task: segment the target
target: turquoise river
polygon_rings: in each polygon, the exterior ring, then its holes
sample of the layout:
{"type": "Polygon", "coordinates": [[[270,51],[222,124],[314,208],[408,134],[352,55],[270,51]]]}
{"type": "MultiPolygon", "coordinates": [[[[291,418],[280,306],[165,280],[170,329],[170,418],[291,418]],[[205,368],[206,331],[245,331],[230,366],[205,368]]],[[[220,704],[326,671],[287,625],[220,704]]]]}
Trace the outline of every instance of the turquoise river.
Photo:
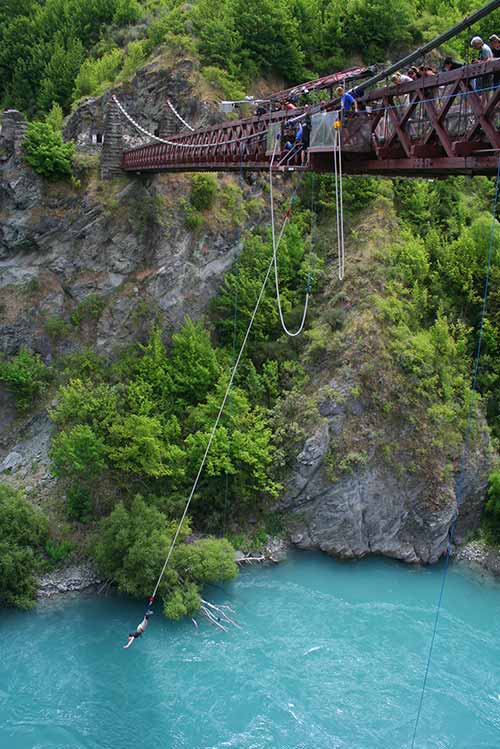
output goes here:
{"type": "MultiPolygon", "coordinates": [[[[378,558],[343,564],[318,554],[294,553],[280,566],[247,569],[230,586],[209,588],[205,595],[214,602],[230,602],[242,628],[225,634],[202,622],[198,631],[190,622],[170,623],[156,614],[145,636],[128,651],[121,649],[127,634],[142,617],[142,605],[119,597],[80,596],[48,602],[27,613],[1,611],[0,618],[0,747],[10,749],[394,749],[410,747],[442,568],[418,569],[378,558]]],[[[500,737],[500,584],[456,565],[450,570],[416,745],[419,749],[499,749],[500,737]]]]}

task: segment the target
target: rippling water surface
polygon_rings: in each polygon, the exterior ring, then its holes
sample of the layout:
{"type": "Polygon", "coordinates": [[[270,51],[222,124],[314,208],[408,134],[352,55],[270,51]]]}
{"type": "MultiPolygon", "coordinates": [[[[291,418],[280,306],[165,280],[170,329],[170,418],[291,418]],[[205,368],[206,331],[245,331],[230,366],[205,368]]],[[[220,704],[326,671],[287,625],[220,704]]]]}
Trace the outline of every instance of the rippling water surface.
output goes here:
{"type": "MultiPolygon", "coordinates": [[[[413,569],[381,559],[341,564],[317,554],[293,554],[287,562],[277,567],[249,569],[227,588],[211,588],[206,594],[215,602],[231,602],[244,629],[224,634],[202,623],[197,632],[190,623],[172,624],[156,616],[145,636],[128,651],[121,650],[127,634],[142,617],[143,606],[120,598],[83,597],[46,604],[31,613],[2,613],[0,617],[0,747],[11,749],[121,749],[150,747],[168,749],[265,749],[399,749],[409,746],[430,636],[441,570],[413,569]]],[[[457,567],[451,568],[417,743],[418,748],[500,748],[500,586],[457,567]]]]}

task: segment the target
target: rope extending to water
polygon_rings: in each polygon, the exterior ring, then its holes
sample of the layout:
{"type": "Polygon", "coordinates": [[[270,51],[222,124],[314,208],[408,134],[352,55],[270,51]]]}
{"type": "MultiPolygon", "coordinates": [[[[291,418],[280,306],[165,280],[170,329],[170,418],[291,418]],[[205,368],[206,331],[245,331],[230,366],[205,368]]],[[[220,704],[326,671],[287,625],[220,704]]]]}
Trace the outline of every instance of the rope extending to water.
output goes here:
{"type": "MultiPolygon", "coordinates": [[[[166,570],[197,487],[219,424],[225,406],[230,392],[259,307],[263,297],[275,260],[275,255],[280,244],[287,224],[290,217],[290,209],[285,216],[276,245],[275,250],[269,264],[240,349],[232,370],[230,378],[207,444],[204,454],[182,515],[171,543],[164,563],[149,601],[149,605],[153,604],[160,585],[166,570]]],[[[296,191],[293,192],[292,199],[293,200],[296,191]]]]}
{"type": "Polygon", "coordinates": [[[463,500],[463,486],[466,462],[474,415],[474,409],[482,345],[490,283],[491,267],[493,255],[497,213],[500,189],[500,159],[499,157],[497,172],[492,221],[487,259],[487,264],[483,296],[480,327],[476,352],[473,375],[472,390],[464,442],[462,453],[460,469],[456,485],[456,505],[453,519],[448,534],[448,543],[445,562],[442,575],[431,639],[414,727],[411,744],[411,749],[415,749],[415,743],[422,712],[423,704],[437,632],[450,562],[458,517],[458,512],[463,500]]]}

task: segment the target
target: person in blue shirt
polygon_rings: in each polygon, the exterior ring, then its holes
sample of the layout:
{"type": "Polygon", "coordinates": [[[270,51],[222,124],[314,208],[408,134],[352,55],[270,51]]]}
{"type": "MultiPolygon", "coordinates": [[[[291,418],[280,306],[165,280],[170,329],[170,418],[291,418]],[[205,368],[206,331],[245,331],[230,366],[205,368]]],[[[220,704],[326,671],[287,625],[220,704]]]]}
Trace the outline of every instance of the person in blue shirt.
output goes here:
{"type": "Polygon", "coordinates": [[[336,90],[336,94],[341,98],[341,107],[344,112],[349,112],[353,110],[356,112],[358,111],[358,104],[356,100],[349,91],[347,93],[343,87],[339,86],[336,90]]]}

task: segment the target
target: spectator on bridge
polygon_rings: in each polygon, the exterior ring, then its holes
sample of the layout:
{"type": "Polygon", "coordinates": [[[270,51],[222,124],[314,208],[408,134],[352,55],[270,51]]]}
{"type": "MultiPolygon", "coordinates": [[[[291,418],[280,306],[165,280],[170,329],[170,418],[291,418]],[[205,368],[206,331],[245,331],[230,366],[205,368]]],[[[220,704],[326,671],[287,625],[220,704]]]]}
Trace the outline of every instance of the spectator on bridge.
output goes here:
{"type": "MultiPolygon", "coordinates": [[[[481,37],[477,36],[471,40],[471,46],[475,49],[479,51],[479,57],[475,62],[479,63],[494,59],[492,49],[485,43],[484,43],[481,37]]],[[[492,85],[492,80],[490,76],[483,76],[482,78],[472,80],[472,87],[476,89],[480,88],[487,89],[492,85]]]]}
{"type": "Polygon", "coordinates": [[[437,74],[435,70],[430,66],[425,64],[422,64],[419,69],[422,78],[423,77],[431,77],[436,75],[437,74]]]}
{"type": "Polygon", "coordinates": [[[408,75],[400,72],[396,72],[391,78],[392,81],[397,85],[404,83],[412,82],[413,78],[412,78],[408,75]]]}
{"type": "MultiPolygon", "coordinates": [[[[494,59],[500,59],[500,37],[494,34],[489,37],[489,42],[492,53],[494,59]]],[[[493,86],[496,88],[500,86],[500,71],[498,71],[493,74],[493,86]]]]}
{"type": "Polygon", "coordinates": [[[446,71],[457,70],[464,66],[464,63],[459,61],[454,60],[452,57],[446,57],[443,62],[443,70],[446,71]]]}
{"type": "Polygon", "coordinates": [[[500,58],[500,37],[494,34],[489,37],[489,45],[492,52],[493,58],[500,58]]]}
{"type": "Polygon", "coordinates": [[[411,66],[408,71],[408,76],[409,76],[411,80],[416,80],[421,77],[421,74],[418,68],[414,66],[411,66]]]}
{"type": "Polygon", "coordinates": [[[337,96],[341,97],[341,107],[344,113],[350,112],[354,109],[356,113],[358,110],[358,104],[355,98],[350,92],[346,92],[342,86],[336,87],[336,92],[337,96]]]}
{"type": "Polygon", "coordinates": [[[294,110],[297,108],[293,102],[289,100],[288,99],[285,103],[285,109],[289,111],[294,110]]]}
{"type": "Polygon", "coordinates": [[[493,59],[493,53],[491,49],[487,44],[483,42],[482,38],[478,36],[474,36],[471,41],[471,46],[475,49],[479,51],[479,56],[476,62],[482,62],[493,59]]]}
{"type": "Polygon", "coordinates": [[[308,160],[308,150],[310,143],[310,137],[312,124],[310,114],[307,114],[305,118],[303,123],[299,129],[301,132],[300,142],[301,144],[301,161],[302,165],[306,164],[308,160]]]}

